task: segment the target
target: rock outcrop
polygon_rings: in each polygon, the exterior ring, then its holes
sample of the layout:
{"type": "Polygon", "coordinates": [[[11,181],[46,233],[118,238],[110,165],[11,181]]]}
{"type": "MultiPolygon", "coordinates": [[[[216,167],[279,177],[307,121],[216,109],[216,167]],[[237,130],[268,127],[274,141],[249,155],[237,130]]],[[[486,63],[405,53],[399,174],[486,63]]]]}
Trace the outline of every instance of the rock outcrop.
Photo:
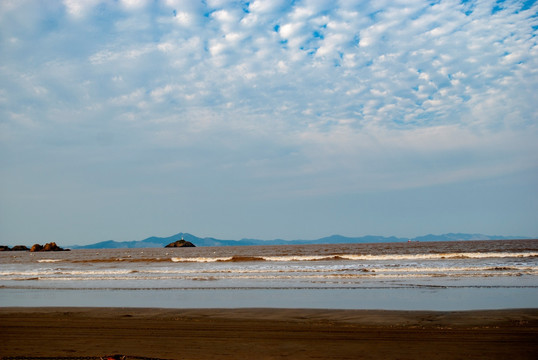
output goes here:
{"type": "Polygon", "coordinates": [[[31,250],[27,247],[23,245],[17,245],[12,248],[11,248],[8,246],[4,245],[0,245],[0,251],[27,251],[31,250]]]}
{"type": "Polygon", "coordinates": [[[32,252],[36,252],[41,251],[43,250],[43,246],[39,244],[35,244],[31,247],[30,251],[32,252]]]}
{"type": "Polygon", "coordinates": [[[183,247],[194,247],[196,246],[192,243],[183,239],[176,241],[165,246],[166,248],[183,247]]]}
{"type": "Polygon", "coordinates": [[[64,251],[64,249],[58,246],[55,242],[51,242],[44,245],[42,251],[64,251]]]}
{"type": "Polygon", "coordinates": [[[48,243],[43,246],[39,244],[35,244],[31,247],[30,251],[32,252],[45,251],[68,251],[68,249],[64,249],[58,246],[55,242],[50,242],[52,243],[48,243]]]}

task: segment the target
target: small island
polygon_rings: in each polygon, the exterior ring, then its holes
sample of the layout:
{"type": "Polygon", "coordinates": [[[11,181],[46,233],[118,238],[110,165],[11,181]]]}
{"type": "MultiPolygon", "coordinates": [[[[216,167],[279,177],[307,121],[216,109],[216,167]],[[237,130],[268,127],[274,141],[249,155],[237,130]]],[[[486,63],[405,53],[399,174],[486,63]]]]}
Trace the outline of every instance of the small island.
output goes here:
{"type": "Polygon", "coordinates": [[[176,241],[169,244],[164,247],[166,248],[185,247],[194,247],[196,246],[192,243],[183,239],[176,241]]]}

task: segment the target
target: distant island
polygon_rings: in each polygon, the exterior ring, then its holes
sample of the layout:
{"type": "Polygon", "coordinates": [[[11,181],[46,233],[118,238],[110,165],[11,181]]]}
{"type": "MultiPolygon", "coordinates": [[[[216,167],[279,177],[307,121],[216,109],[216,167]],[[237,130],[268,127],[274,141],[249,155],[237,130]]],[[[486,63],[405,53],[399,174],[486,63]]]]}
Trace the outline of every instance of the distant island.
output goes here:
{"type": "Polygon", "coordinates": [[[190,243],[194,246],[200,247],[219,246],[244,246],[267,245],[290,245],[313,244],[371,243],[417,242],[440,241],[458,241],[527,239],[530,237],[512,236],[504,236],[477,234],[457,233],[450,233],[439,235],[430,234],[413,238],[389,237],[370,235],[359,237],[348,237],[340,235],[334,235],[312,240],[285,240],[281,239],[267,240],[252,239],[230,240],[225,240],[209,237],[201,238],[188,233],[179,233],[169,237],[151,237],[138,241],[125,241],[121,242],[110,240],[88,245],[79,246],[75,245],[70,247],[72,249],[92,249],[127,248],[151,248],[174,247],[185,247],[186,245],[176,246],[168,246],[177,242],[180,245],[182,240],[186,243],[190,243]]]}
{"type": "Polygon", "coordinates": [[[194,244],[190,242],[185,240],[182,238],[181,240],[175,241],[165,246],[165,248],[169,248],[186,247],[195,247],[195,245],[194,244]]]}

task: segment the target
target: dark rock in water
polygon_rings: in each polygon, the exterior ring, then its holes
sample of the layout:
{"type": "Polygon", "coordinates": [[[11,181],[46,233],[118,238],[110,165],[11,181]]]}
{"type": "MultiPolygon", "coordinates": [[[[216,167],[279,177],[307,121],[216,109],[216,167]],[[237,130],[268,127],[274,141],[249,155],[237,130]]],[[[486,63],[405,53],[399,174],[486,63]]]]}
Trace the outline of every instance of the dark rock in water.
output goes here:
{"type": "Polygon", "coordinates": [[[31,250],[27,247],[23,245],[17,245],[15,246],[10,250],[15,251],[27,251],[31,250]]]}
{"type": "Polygon", "coordinates": [[[11,251],[11,248],[8,247],[10,246],[0,245],[0,251],[11,251]]]}
{"type": "Polygon", "coordinates": [[[55,242],[51,242],[44,245],[42,250],[45,251],[62,251],[63,249],[58,246],[57,245],[55,242]]]}
{"type": "Polygon", "coordinates": [[[166,248],[179,247],[194,247],[196,246],[192,243],[188,241],[182,239],[169,244],[165,246],[166,248]]]}
{"type": "Polygon", "coordinates": [[[112,355],[101,357],[100,356],[100,360],[125,360],[126,358],[126,356],[125,355],[115,354],[117,355],[112,355]]]}
{"type": "Polygon", "coordinates": [[[34,244],[31,248],[30,250],[31,252],[35,252],[42,251],[43,247],[43,246],[39,244],[34,244]]]}
{"type": "Polygon", "coordinates": [[[48,243],[43,246],[39,244],[34,244],[30,250],[31,252],[44,251],[68,251],[68,249],[64,249],[58,246],[55,242],[50,242],[52,243],[48,243]]]}

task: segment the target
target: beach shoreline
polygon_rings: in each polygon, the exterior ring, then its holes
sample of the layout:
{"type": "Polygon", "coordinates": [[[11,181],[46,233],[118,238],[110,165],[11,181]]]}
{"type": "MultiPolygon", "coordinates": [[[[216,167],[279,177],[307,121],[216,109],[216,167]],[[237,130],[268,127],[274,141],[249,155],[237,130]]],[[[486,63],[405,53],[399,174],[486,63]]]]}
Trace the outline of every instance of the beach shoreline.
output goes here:
{"type": "Polygon", "coordinates": [[[99,356],[114,354],[167,359],[272,359],[279,358],[302,359],[397,359],[431,358],[436,359],[470,358],[477,359],[532,359],[538,352],[538,309],[520,309],[453,311],[338,310],[251,308],[221,309],[107,308],[49,307],[2,307],[0,311],[0,357],[34,356],[38,357],[99,356]]]}

